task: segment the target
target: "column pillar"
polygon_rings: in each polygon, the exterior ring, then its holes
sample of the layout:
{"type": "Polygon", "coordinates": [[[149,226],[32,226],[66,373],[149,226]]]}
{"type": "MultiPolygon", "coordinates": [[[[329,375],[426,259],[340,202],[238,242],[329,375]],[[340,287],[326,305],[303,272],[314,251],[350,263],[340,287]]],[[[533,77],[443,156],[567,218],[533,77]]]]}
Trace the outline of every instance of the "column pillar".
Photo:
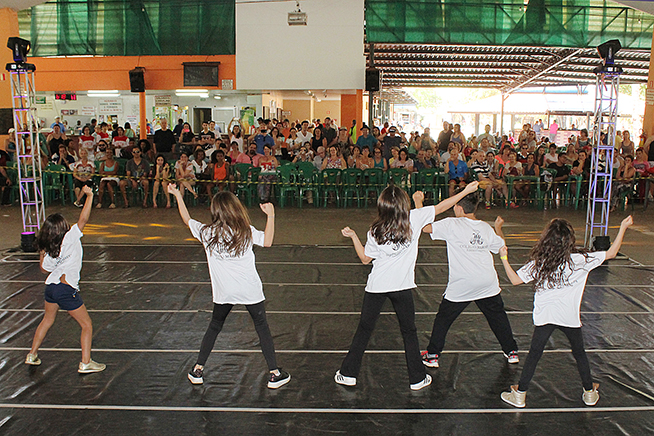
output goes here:
{"type": "Polygon", "coordinates": [[[643,121],[643,130],[648,137],[654,134],[654,64],[651,59],[654,54],[654,32],[653,37],[651,51],[646,95],[646,103],[643,121]]]}

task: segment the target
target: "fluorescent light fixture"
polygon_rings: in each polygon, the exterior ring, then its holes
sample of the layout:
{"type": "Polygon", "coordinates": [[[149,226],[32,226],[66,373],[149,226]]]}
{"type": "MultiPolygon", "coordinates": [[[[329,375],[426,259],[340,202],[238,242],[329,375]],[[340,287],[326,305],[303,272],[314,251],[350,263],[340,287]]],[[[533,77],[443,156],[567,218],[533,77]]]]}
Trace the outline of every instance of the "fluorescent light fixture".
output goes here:
{"type": "Polygon", "coordinates": [[[221,99],[221,96],[219,95],[214,95],[214,99],[219,100],[221,99]]]}
{"type": "Polygon", "coordinates": [[[209,91],[206,89],[177,89],[175,92],[176,96],[194,96],[204,98],[208,98],[209,96],[209,91]]]}
{"type": "Polygon", "coordinates": [[[116,90],[90,90],[86,92],[89,94],[110,94],[119,95],[120,93],[120,91],[116,90]]]}

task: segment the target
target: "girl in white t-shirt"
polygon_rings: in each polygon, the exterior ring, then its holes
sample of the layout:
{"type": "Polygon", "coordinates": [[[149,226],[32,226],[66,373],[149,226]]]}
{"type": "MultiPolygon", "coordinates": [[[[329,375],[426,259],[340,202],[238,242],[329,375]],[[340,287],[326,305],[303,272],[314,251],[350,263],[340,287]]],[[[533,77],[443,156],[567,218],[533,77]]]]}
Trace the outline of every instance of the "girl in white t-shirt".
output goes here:
{"type": "Polygon", "coordinates": [[[92,323],[85,306],[79,293],[79,282],[83,253],[81,242],[82,232],[89,218],[93,201],[93,190],[88,186],[84,186],[81,192],[87,196],[77,223],[71,227],[61,214],[53,214],[47,217],[36,238],[36,243],[40,253],[40,267],[43,272],[50,273],[45,282],[45,311],[43,319],[36,330],[31,349],[24,362],[29,365],[40,365],[41,361],[38,356],[38,350],[48,331],[54,322],[59,308],[67,311],[79,324],[82,329],[81,338],[82,359],[78,367],[78,373],[88,373],[104,371],[106,365],[91,361],[92,329],[92,323]]]}
{"type": "Polygon", "coordinates": [[[263,233],[252,226],[246,209],[235,195],[228,191],[222,191],[214,196],[210,207],[212,218],[211,224],[205,225],[191,218],[184,203],[183,194],[172,184],[168,184],[168,192],[176,197],[180,215],[194,237],[203,244],[207,258],[211,280],[214,306],[212,319],[202,341],[198,360],[187,376],[193,384],[203,384],[203,369],[227,316],[235,304],[244,304],[252,319],[261,344],[261,348],[269,368],[268,388],[277,389],[290,381],[291,376],[277,366],[273,340],[266,318],[262,283],[255,266],[255,257],[252,250],[253,244],[268,247],[272,245],[274,234],[274,206],[270,203],[260,204],[261,209],[267,216],[267,224],[263,233]]]}
{"type": "MultiPolygon", "coordinates": [[[[415,324],[415,312],[412,291],[415,287],[415,267],[418,251],[418,243],[422,228],[434,221],[435,216],[449,209],[466,195],[478,189],[478,182],[472,182],[460,193],[441,202],[437,205],[411,210],[411,200],[405,191],[396,186],[392,185],[384,189],[379,197],[377,205],[378,215],[368,231],[365,249],[354,230],[346,226],[341,234],[352,239],[358,256],[364,265],[373,262],[373,268],[367,280],[359,324],[348,353],[334,378],[336,383],[347,386],[355,386],[363,355],[385,300],[390,299],[398,319],[403,339],[411,389],[418,390],[428,386],[432,379],[426,372],[421,359],[415,324]]],[[[424,196],[420,190],[413,194],[414,203],[422,203],[424,196]]]]}
{"type": "Polygon", "coordinates": [[[502,400],[516,407],[525,407],[526,392],[544,348],[554,330],[559,329],[567,336],[581,377],[584,390],[582,397],[585,405],[594,406],[599,400],[598,383],[593,383],[589,365],[584,348],[580,316],[580,307],[588,275],[591,270],[599,266],[606,260],[616,257],[622,243],[626,229],[634,223],[630,215],[622,221],[618,235],[608,251],[586,252],[576,248],[574,230],[571,224],[563,219],[555,219],[551,221],[530,253],[530,262],[515,272],[508,261],[508,251],[506,247],[500,248],[500,257],[508,277],[513,285],[517,285],[534,281],[535,291],[533,317],[535,327],[529,352],[518,385],[512,385],[510,392],[501,393],[502,400]]]}

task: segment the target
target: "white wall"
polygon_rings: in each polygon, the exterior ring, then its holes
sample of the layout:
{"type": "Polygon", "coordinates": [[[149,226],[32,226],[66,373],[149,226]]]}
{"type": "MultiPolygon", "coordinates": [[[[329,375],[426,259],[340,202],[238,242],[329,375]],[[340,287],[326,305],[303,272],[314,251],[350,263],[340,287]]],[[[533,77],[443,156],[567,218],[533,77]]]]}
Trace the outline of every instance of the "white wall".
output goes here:
{"type": "Polygon", "coordinates": [[[301,10],[308,15],[307,26],[288,26],[287,13],[295,10],[295,2],[269,2],[259,0],[246,3],[236,3],[236,86],[240,89],[290,90],[301,89],[363,89],[365,78],[364,36],[363,32],[364,12],[364,0],[310,0],[300,1],[301,10]]]}

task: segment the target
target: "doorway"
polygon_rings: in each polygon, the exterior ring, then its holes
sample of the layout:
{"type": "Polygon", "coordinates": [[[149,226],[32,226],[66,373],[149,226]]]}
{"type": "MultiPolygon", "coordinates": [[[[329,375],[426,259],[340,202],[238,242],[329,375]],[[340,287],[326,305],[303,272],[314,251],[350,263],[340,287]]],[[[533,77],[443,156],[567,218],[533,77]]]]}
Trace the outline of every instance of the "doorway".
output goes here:
{"type": "Polygon", "coordinates": [[[193,110],[193,123],[192,127],[194,132],[198,133],[198,132],[202,131],[202,123],[205,121],[210,121],[212,118],[212,108],[199,108],[195,107],[193,110]]]}

